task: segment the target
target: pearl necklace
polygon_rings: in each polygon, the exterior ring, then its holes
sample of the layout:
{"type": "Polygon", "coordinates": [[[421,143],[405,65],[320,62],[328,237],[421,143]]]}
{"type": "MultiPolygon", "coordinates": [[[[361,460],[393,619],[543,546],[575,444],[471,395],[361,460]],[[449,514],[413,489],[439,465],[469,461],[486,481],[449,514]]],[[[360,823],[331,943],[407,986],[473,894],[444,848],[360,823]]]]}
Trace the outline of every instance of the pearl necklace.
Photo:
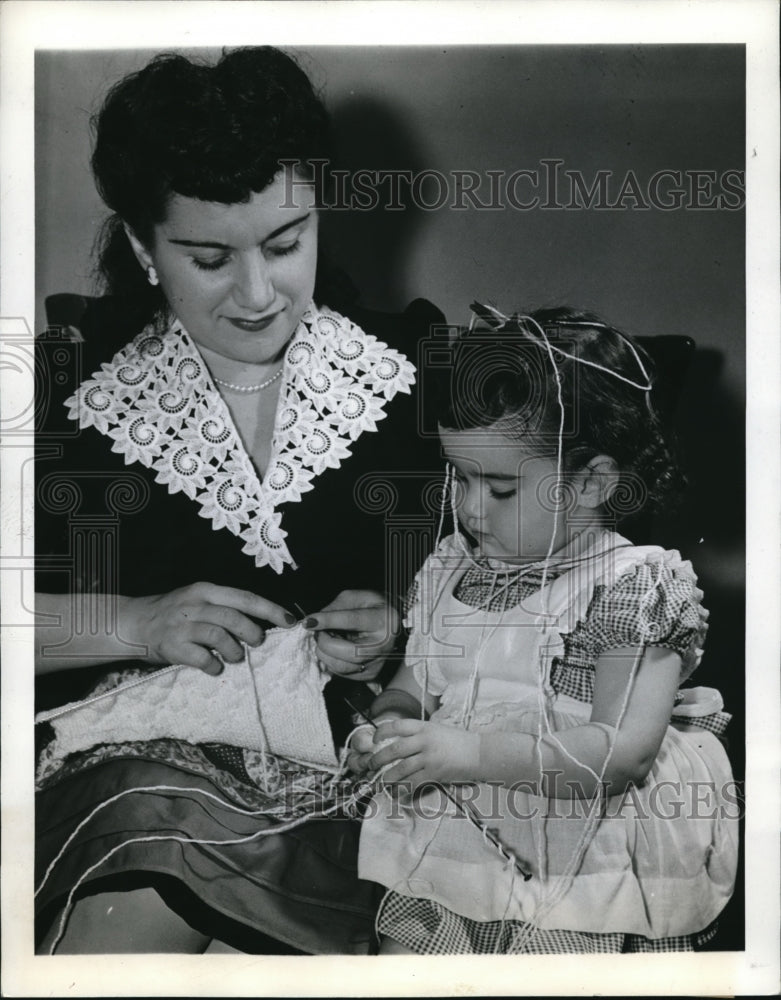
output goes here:
{"type": "Polygon", "coordinates": [[[215,382],[220,385],[237,392],[244,393],[253,393],[261,391],[279,379],[283,373],[283,368],[280,368],[275,374],[260,384],[252,385],[241,385],[232,383],[213,376],[215,382]]]}

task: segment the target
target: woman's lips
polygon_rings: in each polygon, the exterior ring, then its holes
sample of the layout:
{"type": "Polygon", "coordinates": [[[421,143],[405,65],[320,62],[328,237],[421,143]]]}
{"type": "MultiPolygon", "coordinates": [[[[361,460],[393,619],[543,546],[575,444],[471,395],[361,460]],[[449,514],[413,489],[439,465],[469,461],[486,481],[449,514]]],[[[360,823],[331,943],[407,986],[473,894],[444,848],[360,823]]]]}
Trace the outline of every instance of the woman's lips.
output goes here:
{"type": "Polygon", "coordinates": [[[244,332],[256,333],[265,329],[273,323],[276,318],[280,315],[279,311],[272,314],[254,320],[237,317],[227,317],[228,321],[234,326],[244,332]]]}

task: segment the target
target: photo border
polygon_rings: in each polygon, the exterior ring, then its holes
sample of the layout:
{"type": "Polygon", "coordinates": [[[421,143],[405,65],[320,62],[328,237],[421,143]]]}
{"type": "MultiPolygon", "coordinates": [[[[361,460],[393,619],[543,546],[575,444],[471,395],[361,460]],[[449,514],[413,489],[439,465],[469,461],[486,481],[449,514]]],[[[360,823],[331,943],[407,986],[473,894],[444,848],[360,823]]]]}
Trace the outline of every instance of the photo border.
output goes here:
{"type": "Polygon", "coordinates": [[[251,37],[281,46],[427,44],[744,43],[747,51],[746,254],[747,294],[747,701],[746,940],[745,952],[620,956],[523,956],[414,958],[215,956],[32,956],[32,859],[33,681],[30,625],[3,628],[2,713],[2,991],[4,996],[164,996],[641,995],[658,986],[653,995],[776,994],[779,990],[779,747],[779,500],[780,410],[778,179],[778,8],[774,0],[702,0],[693,3],[613,0],[516,0],[510,3],[436,2],[189,2],[5,2],[0,9],[0,148],[2,155],[0,340],[2,351],[2,553],[0,557],[3,621],[32,621],[30,495],[21,495],[22,471],[32,456],[32,366],[28,364],[34,317],[33,58],[36,48],[164,48],[246,44],[251,37]]]}

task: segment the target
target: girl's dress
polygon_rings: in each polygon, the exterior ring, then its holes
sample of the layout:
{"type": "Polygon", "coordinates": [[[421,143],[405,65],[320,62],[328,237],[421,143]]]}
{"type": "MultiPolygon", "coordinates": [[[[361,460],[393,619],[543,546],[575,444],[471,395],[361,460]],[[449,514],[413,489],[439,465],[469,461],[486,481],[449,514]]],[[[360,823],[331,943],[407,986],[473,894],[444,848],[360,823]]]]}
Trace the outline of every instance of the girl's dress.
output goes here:
{"type": "MultiPolygon", "coordinates": [[[[705,688],[681,688],[670,725],[645,783],[604,799],[541,797],[535,783],[451,785],[449,789],[502,844],[505,855],[435,785],[406,807],[382,792],[372,800],[360,833],[359,874],[388,888],[378,920],[378,931],[421,953],[687,950],[707,939],[734,886],[737,855],[737,802],[729,764],[717,735],[728,719],[717,691],[705,688]]],[[[474,730],[523,732],[544,736],[589,722],[596,660],[606,650],[659,645],[680,654],[682,684],[699,663],[707,619],[691,566],[674,551],[635,546],[614,532],[597,533],[577,560],[547,569],[476,566],[455,538],[445,539],[417,576],[407,657],[422,688],[441,699],[432,721],[474,730]]]]}
{"type": "MultiPolygon", "coordinates": [[[[393,578],[383,562],[398,523],[402,548],[424,542],[410,537],[403,517],[415,511],[439,455],[417,437],[417,401],[410,393],[415,371],[404,356],[441,316],[431,305],[396,317],[368,313],[365,320],[382,341],[330,309],[310,307],[288,350],[269,470],[261,483],[197,349],[181,325],[145,332],[128,345],[106,300],[94,300],[102,308],[84,326],[84,344],[46,335],[36,345],[43,381],[38,405],[36,538],[38,590],[45,592],[161,594],[202,580],[255,592],[304,615],[320,609],[346,588],[389,590],[406,587],[422,558],[413,552],[408,579],[399,564],[393,578]]],[[[150,739],[99,744],[61,760],[42,755],[39,765],[36,806],[37,887],[54,859],[58,859],[36,900],[39,933],[45,933],[78,879],[116,845],[136,836],[163,834],[193,840],[234,840],[274,826],[274,816],[308,814],[322,804],[316,793],[304,805],[296,792],[303,769],[278,757],[274,796],[268,794],[268,761],[253,751],[219,742],[150,739]],[[121,792],[129,792],[94,814],[59,857],[66,841],[93,810],[121,792]],[[158,792],[132,793],[141,786],[161,786],[158,792]],[[230,804],[259,814],[241,815],[230,804]]],[[[331,817],[239,845],[184,844],[174,839],[129,845],[93,871],[79,893],[153,886],[193,927],[246,951],[365,952],[370,944],[377,887],[356,878],[358,823],[331,817]]],[[[146,666],[126,661],[40,678],[37,708],[46,709],[82,698],[99,682],[103,689],[146,666]]],[[[364,684],[332,678],[324,692],[337,743],[352,726],[350,703],[372,697],[364,684]]],[[[289,719],[288,732],[294,738],[296,719],[289,719]]],[[[37,727],[45,745],[48,726],[37,727]]]]}

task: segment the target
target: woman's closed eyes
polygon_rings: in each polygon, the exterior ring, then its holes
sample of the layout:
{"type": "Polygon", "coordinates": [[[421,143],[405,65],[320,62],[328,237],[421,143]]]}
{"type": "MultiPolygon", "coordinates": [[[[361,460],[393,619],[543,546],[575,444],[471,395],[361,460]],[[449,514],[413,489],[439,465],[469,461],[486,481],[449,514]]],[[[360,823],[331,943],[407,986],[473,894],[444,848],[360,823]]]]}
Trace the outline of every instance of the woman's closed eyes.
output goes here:
{"type": "MultiPolygon", "coordinates": [[[[204,259],[196,257],[192,258],[193,263],[199,270],[210,271],[216,271],[226,266],[231,261],[231,255],[223,255],[218,257],[209,259],[204,259]]],[[[285,244],[283,244],[267,247],[264,252],[268,257],[277,258],[285,257],[294,253],[300,248],[301,244],[300,236],[293,241],[285,244]]]]}

